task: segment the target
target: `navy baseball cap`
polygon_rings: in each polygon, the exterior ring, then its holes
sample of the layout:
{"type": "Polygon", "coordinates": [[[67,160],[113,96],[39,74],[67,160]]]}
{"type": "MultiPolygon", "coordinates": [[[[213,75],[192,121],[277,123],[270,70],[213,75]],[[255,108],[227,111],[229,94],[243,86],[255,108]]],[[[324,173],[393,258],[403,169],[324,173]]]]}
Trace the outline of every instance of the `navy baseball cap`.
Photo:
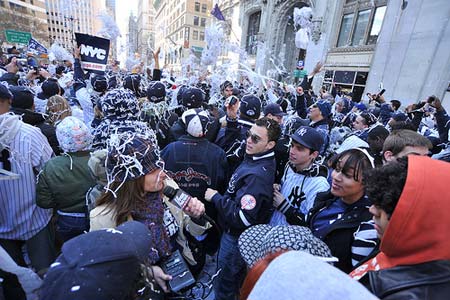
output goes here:
{"type": "Polygon", "coordinates": [[[12,99],[13,95],[12,94],[6,85],[0,83],[0,99],[12,99]]]}
{"type": "Polygon", "coordinates": [[[129,221],[115,228],[95,231],[80,235],[68,241],[63,245],[61,254],[50,267],[44,279],[40,292],[40,299],[44,300],[57,299],[76,299],[81,300],[95,299],[99,300],[120,299],[128,299],[141,273],[141,263],[145,262],[153,246],[152,237],[148,227],[142,223],[135,221],[129,221]]]}
{"type": "Polygon", "coordinates": [[[266,105],[264,109],[264,115],[266,116],[269,114],[271,114],[275,116],[285,116],[286,114],[280,105],[276,103],[271,103],[267,105],[266,105]]]}
{"type": "Polygon", "coordinates": [[[320,151],[321,147],[322,147],[324,142],[323,138],[319,132],[313,128],[308,126],[301,126],[291,135],[291,139],[305,147],[314,151],[320,151]]]}

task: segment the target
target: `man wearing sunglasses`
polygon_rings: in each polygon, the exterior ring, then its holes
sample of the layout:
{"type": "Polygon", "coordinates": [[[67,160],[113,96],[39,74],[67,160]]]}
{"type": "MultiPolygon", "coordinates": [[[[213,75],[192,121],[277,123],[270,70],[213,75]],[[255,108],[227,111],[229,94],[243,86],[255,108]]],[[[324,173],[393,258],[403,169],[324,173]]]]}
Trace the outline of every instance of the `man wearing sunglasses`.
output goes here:
{"type": "Polygon", "coordinates": [[[238,239],[241,233],[247,228],[254,225],[268,223],[273,211],[272,202],[273,188],[276,166],[273,149],[281,133],[281,129],[277,122],[265,117],[257,120],[253,126],[248,130],[245,149],[245,156],[243,161],[231,176],[226,193],[222,196],[215,190],[208,188],[205,193],[205,200],[213,202],[218,212],[220,224],[223,230],[218,258],[218,265],[221,270],[215,282],[214,289],[216,300],[229,299],[237,299],[239,289],[245,274],[245,264],[240,255],[238,247],[238,239]]]}

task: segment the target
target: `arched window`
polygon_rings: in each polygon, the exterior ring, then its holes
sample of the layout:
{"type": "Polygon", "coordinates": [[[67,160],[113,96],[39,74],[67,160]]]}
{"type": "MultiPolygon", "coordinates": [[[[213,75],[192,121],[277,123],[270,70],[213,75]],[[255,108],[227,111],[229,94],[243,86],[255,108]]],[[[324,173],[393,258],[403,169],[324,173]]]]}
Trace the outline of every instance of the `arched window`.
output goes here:
{"type": "Polygon", "coordinates": [[[261,11],[258,11],[250,15],[248,25],[247,35],[246,42],[246,50],[248,54],[254,55],[256,54],[257,44],[257,40],[260,24],[261,15],[261,11]]]}

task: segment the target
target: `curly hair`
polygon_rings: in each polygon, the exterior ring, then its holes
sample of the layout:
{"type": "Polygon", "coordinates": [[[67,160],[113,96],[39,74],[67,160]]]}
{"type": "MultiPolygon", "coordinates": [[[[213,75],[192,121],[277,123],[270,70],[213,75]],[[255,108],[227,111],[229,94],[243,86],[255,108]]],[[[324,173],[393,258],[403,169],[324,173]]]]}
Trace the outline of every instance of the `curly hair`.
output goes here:
{"type": "Polygon", "coordinates": [[[395,161],[393,161],[381,167],[366,171],[363,178],[363,183],[366,190],[366,194],[375,206],[384,210],[389,215],[391,216],[399,200],[405,184],[407,176],[408,162],[408,157],[402,157],[395,161]]]}

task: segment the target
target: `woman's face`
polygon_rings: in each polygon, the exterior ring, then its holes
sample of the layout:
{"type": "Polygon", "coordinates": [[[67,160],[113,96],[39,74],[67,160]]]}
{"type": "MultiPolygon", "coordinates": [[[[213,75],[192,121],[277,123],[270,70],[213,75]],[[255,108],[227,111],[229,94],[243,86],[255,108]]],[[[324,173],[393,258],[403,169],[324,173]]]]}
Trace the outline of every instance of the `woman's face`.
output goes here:
{"type": "Polygon", "coordinates": [[[161,169],[159,168],[154,170],[150,173],[144,176],[144,191],[147,192],[157,192],[163,190],[163,189],[165,185],[164,181],[167,177],[167,174],[161,169]]]}
{"type": "Polygon", "coordinates": [[[342,168],[347,160],[349,156],[345,156],[340,159],[332,173],[332,181],[331,192],[334,196],[341,197],[344,203],[348,204],[352,204],[359,200],[364,194],[364,188],[361,181],[362,174],[358,174],[359,181],[354,180],[354,170],[355,169],[351,168],[345,173],[342,172],[342,168]]]}

